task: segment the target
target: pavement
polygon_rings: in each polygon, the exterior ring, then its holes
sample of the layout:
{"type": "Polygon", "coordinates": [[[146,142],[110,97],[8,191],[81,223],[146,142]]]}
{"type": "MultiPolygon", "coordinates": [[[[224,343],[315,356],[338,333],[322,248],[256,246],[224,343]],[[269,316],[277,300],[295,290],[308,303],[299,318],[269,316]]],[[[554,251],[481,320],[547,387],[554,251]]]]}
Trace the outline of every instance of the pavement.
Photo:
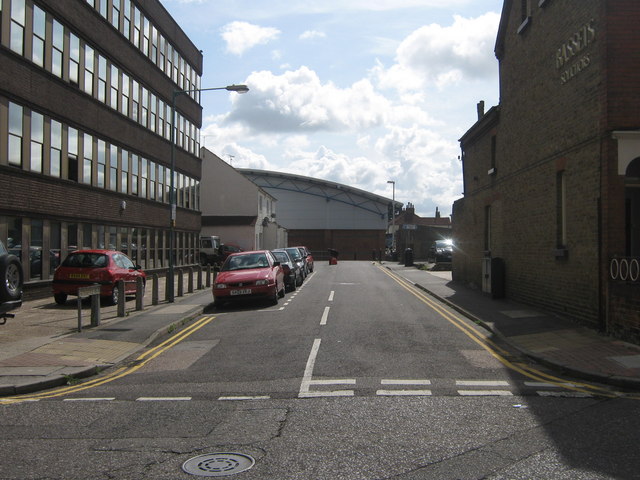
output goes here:
{"type": "MultiPolygon", "coordinates": [[[[119,317],[115,306],[101,306],[100,326],[91,326],[91,307],[89,301],[81,304],[82,330],[78,332],[78,309],[76,299],[71,297],[63,307],[54,303],[52,296],[24,300],[22,307],[14,312],[16,316],[0,326],[0,397],[25,394],[67,384],[70,379],[81,378],[96,374],[103,369],[119,364],[183,322],[201,316],[212,300],[210,287],[188,289],[171,304],[164,300],[164,277],[158,280],[158,304],[153,306],[152,283],[148,283],[141,311],[136,309],[136,299],[127,300],[125,317],[119,317]]],[[[429,271],[385,261],[384,266],[489,330],[524,354],[545,365],[577,377],[634,390],[640,390],[640,346],[609,337],[567,319],[507,300],[495,300],[481,292],[453,282],[450,271],[429,271]]],[[[350,263],[341,260],[340,265],[350,263]]]]}

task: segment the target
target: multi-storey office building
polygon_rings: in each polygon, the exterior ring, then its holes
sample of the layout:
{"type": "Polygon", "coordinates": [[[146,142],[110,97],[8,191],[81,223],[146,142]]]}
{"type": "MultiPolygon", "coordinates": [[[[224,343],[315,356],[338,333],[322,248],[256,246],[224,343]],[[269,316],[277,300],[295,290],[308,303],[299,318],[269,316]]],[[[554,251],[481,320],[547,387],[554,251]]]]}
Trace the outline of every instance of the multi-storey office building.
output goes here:
{"type": "Polygon", "coordinates": [[[500,66],[500,104],[484,113],[481,107],[479,121],[462,137],[464,198],[454,204],[453,229],[457,247],[453,257],[453,278],[492,291],[492,261],[505,281],[499,288],[506,296],[566,315],[612,334],[640,343],[640,88],[640,29],[640,3],[636,0],[505,0],[495,50],[500,66]]]}
{"type": "Polygon", "coordinates": [[[199,187],[201,172],[198,141],[202,115],[197,92],[176,96],[176,124],[170,115],[174,91],[200,89],[202,55],[157,0],[0,0],[0,185],[0,238],[24,261],[26,282],[50,279],[55,267],[68,251],[78,248],[115,248],[123,250],[146,269],[166,267],[169,256],[171,128],[175,135],[176,157],[174,183],[177,193],[175,264],[194,260],[200,226],[199,187]]]}

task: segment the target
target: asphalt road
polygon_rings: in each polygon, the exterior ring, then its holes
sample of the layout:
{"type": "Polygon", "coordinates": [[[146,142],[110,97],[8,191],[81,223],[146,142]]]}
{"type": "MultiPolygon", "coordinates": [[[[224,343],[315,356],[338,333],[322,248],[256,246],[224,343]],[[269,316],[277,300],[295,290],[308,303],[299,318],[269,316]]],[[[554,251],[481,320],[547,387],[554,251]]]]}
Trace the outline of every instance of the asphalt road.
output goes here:
{"type": "MultiPolygon", "coordinates": [[[[251,456],[256,462],[251,468],[228,478],[259,479],[639,479],[640,405],[637,401],[587,395],[581,386],[524,361],[467,320],[369,262],[341,262],[336,266],[320,264],[299,290],[286,296],[276,308],[258,304],[231,306],[219,311],[208,308],[205,315],[122,368],[37,401],[0,406],[0,479],[186,479],[198,477],[182,471],[183,462],[205,453],[236,453],[251,456]]],[[[232,473],[227,468],[233,461],[219,455],[195,469],[200,473],[232,473]]]]}

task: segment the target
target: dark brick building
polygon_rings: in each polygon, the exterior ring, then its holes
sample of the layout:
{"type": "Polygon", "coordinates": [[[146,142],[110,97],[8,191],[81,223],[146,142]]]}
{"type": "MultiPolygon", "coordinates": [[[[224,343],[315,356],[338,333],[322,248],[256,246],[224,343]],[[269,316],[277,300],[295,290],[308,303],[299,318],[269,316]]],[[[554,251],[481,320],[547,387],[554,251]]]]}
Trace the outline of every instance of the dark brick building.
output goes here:
{"type": "MultiPolygon", "coordinates": [[[[203,56],[157,0],[1,0],[0,5],[0,221],[0,237],[24,262],[27,283],[49,280],[56,265],[73,248],[108,247],[124,250],[146,269],[166,267],[168,257],[170,166],[173,91],[199,89],[203,56]]],[[[197,93],[178,95],[175,121],[176,159],[175,185],[177,190],[176,263],[187,262],[194,258],[200,226],[199,187],[201,172],[198,141],[202,115],[197,93]]]]}
{"type": "Polygon", "coordinates": [[[457,248],[453,263],[453,278],[491,292],[491,258],[495,266],[504,265],[505,296],[576,318],[580,322],[636,342],[640,342],[640,66],[640,3],[635,0],[505,0],[495,50],[500,66],[500,104],[484,112],[483,104],[478,105],[479,121],[461,137],[465,197],[455,202],[452,223],[457,248]]]}

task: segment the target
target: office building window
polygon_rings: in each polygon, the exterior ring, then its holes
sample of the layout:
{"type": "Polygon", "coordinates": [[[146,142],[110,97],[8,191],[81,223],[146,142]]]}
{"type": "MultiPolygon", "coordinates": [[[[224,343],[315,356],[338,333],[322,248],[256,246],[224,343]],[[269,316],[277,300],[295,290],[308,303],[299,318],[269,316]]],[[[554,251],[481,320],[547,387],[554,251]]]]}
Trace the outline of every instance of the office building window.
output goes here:
{"type": "Polygon", "coordinates": [[[122,7],[122,17],[123,15],[122,31],[125,37],[129,40],[131,39],[131,4],[130,0],[123,0],[122,7]]]}
{"type": "Polygon", "coordinates": [[[59,122],[52,119],[50,122],[50,158],[49,163],[50,171],[50,175],[56,177],[61,177],[62,151],[62,124],[59,122]]]}
{"type": "Polygon", "coordinates": [[[121,173],[120,192],[127,194],[128,192],[128,184],[129,162],[129,152],[125,150],[122,150],[121,155],[121,173]]]}
{"type": "Polygon", "coordinates": [[[139,156],[135,154],[132,154],[131,159],[131,194],[137,196],[139,193],[139,156]]]}
{"type": "Polygon", "coordinates": [[[124,115],[128,117],[129,116],[130,94],[130,77],[123,72],[122,75],[122,99],[121,108],[120,112],[124,115]]]}
{"type": "Polygon", "coordinates": [[[79,85],[80,59],[80,42],[78,37],[72,33],[70,33],[70,40],[69,63],[69,82],[75,85],[79,85]]]}
{"type": "Polygon", "coordinates": [[[140,48],[141,34],[142,26],[141,13],[138,8],[134,6],[134,21],[133,40],[133,44],[138,48],[140,48]]]}
{"type": "Polygon", "coordinates": [[[117,191],[118,167],[118,148],[114,145],[110,145],[109,166],[109,189],[113,191],[117,191]]]}
{"type": "Polygon", "coordinates": [[[25,17],[25,0],[13,0],[11,3],[10,39],[10,49],[18,54],[23,55],[24,51],[25,17]]]}
{"type": "Polygon", "coordinates": [[[96,185],[101,188],[105,188],[106,166],[106,145],[105,141],[98,139],[97,142],[97,166],[96,185]]]}
{"type": "Polygon", "coordinates": [[[98,0],[100,4],[99,7],[99,9],[100,15],[106,19],[107,18],[108,8],[108,4],[107,0],[98,0]]]}
{"type": "Polygon", "coordinates": [[[107,91],[107,62],[106,58],[101,55],[98,55],[98,98],[102,103],[107,103],[106,93],[107,91]]]}
{"type": "Polygon", "coordinates": [[[63,71],[62,67],[63,63],[64,39],[64,26],[56,20],[53,20],[52,47],[52,63],[51,70],[53,74],[61,78],[63,75],[63,71]]]}
{"type": "Polygon", "coordinates": [[[30,170],[35,172],[42,173],[43,169],[43,155],[44,133],[44,116],[36,112],[31,112],[31,121],[30,170]]]}
{"type": "Polygon", "coordinates": [[[85,44],[85,54],[84,77],[84,90],[88,95],[93,95],[93,83],[95,67],[94,64],[94,50],[89,46],[85,44]]]}
{"type": "Polygon", "coordinates": [[[131,105],[131,117],[134,121],[138,122],[139,116],[139,96],[140,94],[139,89],[139,84],[136,80],[132,80],[131,105]]]}
{"type": "Polygon", "coordinates": [[[93,168],[93,137],[88,134],[84,134],[83,143],[83,183],[90,185],[92,184],[93,168]]]}
{"type": "Polygon", "coordinates": [[[165,174],[164,169],[165,167],[161,165],[158,165],[157,186],[157,200],[161,202],[164,202],[164,186],[165,174]]]}
{"type": "Polygon", "coordinates": [[[43,250],[43,220],[31,219],[30,232],[29,266],[28,271],[30,279],[41,279],[43,270],[43,258],[42,254],[43,250]]]}
{"type": "Polygon", "coordinates": [[[53,221],[49,223],[49,258],[50,262],[49,267],[49,275],[52,276],[55,270],[59,265],[61,261],[61,223],[53,221]]]}
{"type": "Polygon", "coordinates": [[[120,21],[120,0],[112,0],[112,10],[111,21],[113,26],[117,29],[119,29],[120,21]]]}
{"type": "Polygon", "coordinates": [[[32,52],[32,62],[44,69],[45,34],[46,30],[46,13],[36,5],[33,5],[33,21],[32,52]]]}
{"type": "Polygon", "coordinates": [[[110,80],[110,105],[112,109],[118,110],[119,91],[119,69],[115,65],[111,65],[110,80]]]}
{"type": "Polygon", "coordinates": [[[21,167],[23,155],[22,153],[23,125],[23,107],[19,105],[9,102],[9,125],[8,148],[8,164],[21,167]]]}
{"type": "Polygon", "coordinates": [[[68,179],[72,181],[78,182],[79,176],[78,177],[79,161],[78,162],[79,154],[79,135],[76,129],[69,127],[68,130],[68,138],[67,171],[68,179]]]}
{"type": "Polygon", "coordinates": [[[140,116],[140,123],[146,128],[148,127],[148,123],[149,101],[149,91],[145,87],[141,87],[141,94],[142,98],[140,116]]]}
{"type": "Polygon", "coordinates": [[[150,99],[149,118],[149,129],[155,133],[157,129],[156,125],[157,123],[157,97],[153,94],[148,95],[150,99]]]}
{"type": "Polygon", "coordinates": [[[152,200],[156,200],[156,171],[157,165],[153,162],[149,162],[149,198],[152,200]]]}
{"type": "Polygon", "coordinates": [[[141,179],[140,196],[143,198],[147,198],[148,171],[148,160],[145,158],[141,158],[141,171],[140,175],[141,179]]]}

